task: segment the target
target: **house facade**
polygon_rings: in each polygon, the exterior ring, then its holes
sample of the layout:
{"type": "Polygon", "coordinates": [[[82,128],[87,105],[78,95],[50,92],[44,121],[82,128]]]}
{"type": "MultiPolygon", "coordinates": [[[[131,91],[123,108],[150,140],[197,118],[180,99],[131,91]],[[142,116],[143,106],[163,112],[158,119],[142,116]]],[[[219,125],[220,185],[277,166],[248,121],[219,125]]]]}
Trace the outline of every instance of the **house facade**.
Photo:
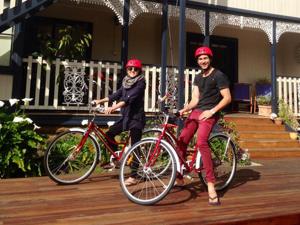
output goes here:
{"type": "MultiPolygon", "coordinates": [[[[31,111],[86,110],[86,104],[89,100],[107,95],[115,90],[121,77],[124,63],[128,58],[136,57],[142,60],[148,84],[145,111],[155,111],[158,90],[164,87],[175,96],[172,103],[174,107],[181,98],[183,104],[190,96],[192,79],[199,72],[193,56],[194,50],[200,45],[209,45],[214,51],[214,65],[226,73],[232,83],[248,83],[253,85],[260,80],[269,80],[272,86],[273,111],[276,112],[277,100],[284,99],[291,107],[296,115],[300,115],[300,2],[296,0],[279,0],[275,2],[270,0],[227,1],[203,0],[159,1],[137,0],[62,0],[57,2],[51,1],[32,2],[33,7],[38,8],[18,17],[9,12],[16,4],[12,1],[0,1],[0,14],[9,21],[1,20],[0,27],[9,29],[2,30],[0,38],[0,99],[31,97],[35,99],[30,106],[31,111]],[[59,58],[50,63],[41,57],[37,57],[33,54],[39,51],[38,34],[48,34],[50,38],[55,38],[59,29],[67,25],[76,26],[92,35],[92,44],[85,54],[84,62],[71,59],[59,58]],[[83,78],[79,90],[71,90],[62,84],[60,88],[55,81],[59,73],[75,75],[82,74],[90,79],[83,78]],[[182,4],[184,4],[184,17],[182,17],[182,4]],[[184,74],[180,69],[181,64],[184,68],[184,74]]],[[[23,6],[20,11],[27,9],[23,6]]],[[[21,4],[26,5],[25,0],[21,4]]]]}

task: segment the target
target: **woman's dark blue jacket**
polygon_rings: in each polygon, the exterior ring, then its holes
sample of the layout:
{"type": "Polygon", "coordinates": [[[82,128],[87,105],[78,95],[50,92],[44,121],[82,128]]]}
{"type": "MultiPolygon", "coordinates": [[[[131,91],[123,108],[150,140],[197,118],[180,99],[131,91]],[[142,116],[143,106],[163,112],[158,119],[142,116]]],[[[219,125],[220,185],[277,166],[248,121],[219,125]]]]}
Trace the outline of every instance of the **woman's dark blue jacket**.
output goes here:
{"type": "Polygon", "coordinates": [[[139,80],[128,89],[125,89],[123,86],[116,91],[116,92],[109,96],[108,96],[110,103],[114,101],[124,101],[126,105],[121,108],[121,112],[122,116],[120,120],[117,121],[118,123],[121,122],[123,123],[123,130],[126,130],[134,128],[139,129],[143,129],[145,125],[144,99],[144,95],[145,91],[146,83],[144,78],[142,78],[139,80]]]}

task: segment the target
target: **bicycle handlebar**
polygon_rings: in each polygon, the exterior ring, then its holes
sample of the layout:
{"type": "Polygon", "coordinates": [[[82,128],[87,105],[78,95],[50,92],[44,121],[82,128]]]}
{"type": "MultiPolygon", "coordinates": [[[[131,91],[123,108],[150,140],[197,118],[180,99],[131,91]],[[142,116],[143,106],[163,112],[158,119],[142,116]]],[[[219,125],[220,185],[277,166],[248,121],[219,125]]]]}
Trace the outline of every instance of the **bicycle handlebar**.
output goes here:
{"type": "Polygon", "coordinates": [[[92,106],[96,105],[92,102],[88,104],[89,112],[89,113],[93,112],[94,113],[104,113],[105,111],[105,107],[102,105],[97,105],[94,107],[92,106]]]}

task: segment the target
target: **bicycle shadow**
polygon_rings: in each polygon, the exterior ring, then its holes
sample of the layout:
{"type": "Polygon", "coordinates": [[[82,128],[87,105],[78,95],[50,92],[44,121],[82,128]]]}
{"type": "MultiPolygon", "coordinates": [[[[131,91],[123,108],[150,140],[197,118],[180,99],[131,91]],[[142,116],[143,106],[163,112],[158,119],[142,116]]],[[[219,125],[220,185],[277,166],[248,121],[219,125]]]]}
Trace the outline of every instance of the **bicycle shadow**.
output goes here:
{"type": "MultiPolygon", "coordinates": [[[[201,195],[205,195],[206,198],[207,196],[207,190],[205,186],[200,182],[198,177],[195,177],[193,181],[183,187],[174,187],[163,201],[156,204],[158,206],[163,206],[179,204],[184,203],[197,198],[201,196],[201,195]]],[[[250,168],[241,168],[236,171],[236,173],[235,177],[232,182],[228,188],[222,191],[218,192],[219,197],[224,197],[224,196],[228,190],[237,188],[247,183],[252,181],[259,180],[260,178],[260,172],[250,168]]]]}
{"type": "Polygon", "coordinates": [[[229,189],[234,189],[239,187],[247,183],[252,181],[259,180],[261,176],[259,171],[257,171],[251,168],[241,168],[236,171],[236,173],[235,177],[229,187],[229,188],[219,192],[218,195],[221,197],[223,197],[229,189]]]}

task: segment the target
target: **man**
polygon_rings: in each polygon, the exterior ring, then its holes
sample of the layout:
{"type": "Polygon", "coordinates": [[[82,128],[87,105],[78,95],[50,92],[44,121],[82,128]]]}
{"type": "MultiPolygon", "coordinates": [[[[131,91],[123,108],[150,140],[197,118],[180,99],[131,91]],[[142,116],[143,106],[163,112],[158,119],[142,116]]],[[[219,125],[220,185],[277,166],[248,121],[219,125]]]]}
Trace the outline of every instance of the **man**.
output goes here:
{"type": "MultiPolygon", "coordinates": [[[[195,52],[195,57],[201,69],[201,73],[195,77],[193,85],[192,99],[184,108],[179,111],[180,115],[186,112],[192,111],[188,118],[187,118],[183,129],[180,135],[178,149],[180,154],[185,158],[186,156],[186,151],[188,144],[198,129],[197,138],[197,146],[201,153],[208,186],[209,204],[212,205],[219,205],[220,203],[219,199],[214,186],[215,179],[213,170],[213,166],[211,156],[211,151],[208,144],[208,139],[213,127],[217,122],[219,117],[218,112],[231,102],[231,96],[229,88],[229,82],[227,76],[220,71],[212,67],[211,65],[213,54],[210,48],[206,47],[199,47],[195,52]]],[[[179,175],[177,179],[177,185],[184,185],[183,177],[179,175]]]]}

